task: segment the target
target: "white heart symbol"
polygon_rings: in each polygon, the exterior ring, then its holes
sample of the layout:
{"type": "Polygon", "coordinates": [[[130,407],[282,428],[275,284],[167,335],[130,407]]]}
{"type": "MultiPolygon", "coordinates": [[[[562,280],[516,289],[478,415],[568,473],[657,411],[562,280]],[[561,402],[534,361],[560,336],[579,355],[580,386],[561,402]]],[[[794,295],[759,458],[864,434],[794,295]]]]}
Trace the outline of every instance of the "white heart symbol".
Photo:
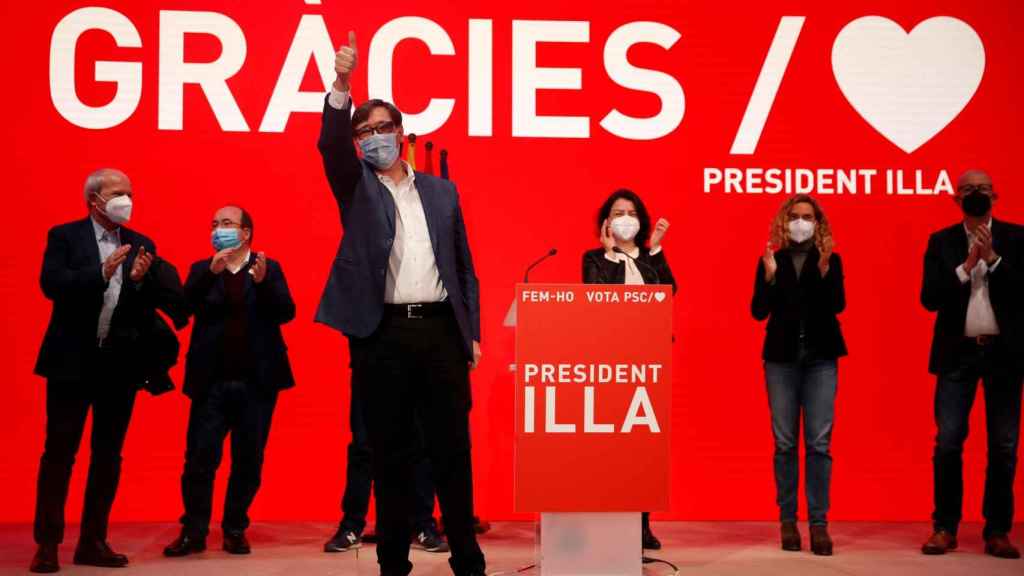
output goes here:
{"type": "Polygon", "coordinates": [[[664,292],[656,292],[654,295],[655,300],[660,303],[660,302],[665,301],[664,300],[666,296],[664,292]]]}
{"type": "Polygon", "coordinates": [[[934,17],[921,22],[908,34],[896,22],[880,16],[867,16],[849,22],[837,36],[832,48],[832,68],[839,88],[853,107],[872,127],[905,152],[911,153],[944,129],[968,104],[979,86],[985,70],[985,51],[981,40],[973,28],[961,20],[950,17],[934,17]]]}

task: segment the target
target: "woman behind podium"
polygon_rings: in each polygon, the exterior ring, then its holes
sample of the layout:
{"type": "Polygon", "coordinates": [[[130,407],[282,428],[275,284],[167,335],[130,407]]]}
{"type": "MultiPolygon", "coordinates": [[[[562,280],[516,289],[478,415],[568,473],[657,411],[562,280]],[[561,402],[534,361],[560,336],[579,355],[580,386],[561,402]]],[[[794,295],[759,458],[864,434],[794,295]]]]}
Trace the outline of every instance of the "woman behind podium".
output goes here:
{"type": "Polygon", "coordinates": [[[781,545],[784,550],[799,551],[802,539],[796,525],[799,470],[798,450],[801,413],[804,421],[806,491],[812,550],[815,555],[831,555],[834,546],[827,530],[832,457],[830,447],[837,382],[837,359],[847,353],[837,316],[846,307],[841,260],[833,251],[833,242],[829,223],[819,204],[811,196],[797,195],[785,201],[777,213],[770,228],[770,240],[758,262],[751,311],[757,321],[768,319],[763,350],[764,369],[774,438],[774,470],[781,525],[781,545]]]}
{"type": "MultiPolygon", "coordinates": [[[[601,207],[597,217],[597,230],[602,247],[585,252],[583,256],[583,282],[590,284],[664,284],[671,285],[674,293],[676,289],[676,284],[662,249],[662,241],[670,223],[664,218],[659,219],[652,234],[649,213],[638,195],[629,190],[621,189],[611,194],[601,207]]],[[[642,514],[642,544],[645,549],[661,549],[661,544],[651,530],[648,511],[642,514]]]]}

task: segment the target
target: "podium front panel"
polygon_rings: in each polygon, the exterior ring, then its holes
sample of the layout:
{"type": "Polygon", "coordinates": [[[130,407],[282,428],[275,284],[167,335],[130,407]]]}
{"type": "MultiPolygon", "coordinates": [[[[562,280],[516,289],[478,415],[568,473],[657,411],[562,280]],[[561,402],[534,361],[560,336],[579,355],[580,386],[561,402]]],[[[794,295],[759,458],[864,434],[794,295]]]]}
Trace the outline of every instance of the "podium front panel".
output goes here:
{"type": "Polygon", "coordinates": [[[519,284],[516,288],[517,323],[516,353],[515,510],[521,512],[596,512],[657,511],[669,508],[671,399],[672,295],[670,286],[646,285],[519,284]]]}

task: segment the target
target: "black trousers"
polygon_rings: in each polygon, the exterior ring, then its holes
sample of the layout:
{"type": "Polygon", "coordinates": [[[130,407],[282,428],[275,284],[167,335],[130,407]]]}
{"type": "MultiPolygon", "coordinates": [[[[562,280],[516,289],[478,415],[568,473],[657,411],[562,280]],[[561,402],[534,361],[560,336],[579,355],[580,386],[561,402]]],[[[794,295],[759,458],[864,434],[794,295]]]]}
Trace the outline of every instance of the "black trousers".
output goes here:
{"type": "Polygon", "coordinates": [[[1014,511],[1013,483],[1015,475],[1021,418],[1022,376],[1012,365],[1010,352],[995,345],[981,346],[965,343],[961,351],[957,370],[938,375],[935,396],[935,417],[938,431],[933,457],[934,479],[934,528],[956,534],[962,515],[963,490],[962,451],[968,432],[969,417],[975,399],[979,380],[984,384],[988,456],[983,504],[983,515],[985,519],[984,536],[1008,534],[1012,526],[1014,511]]]}
{"type": "Polygon", "coordinates": [[[113,362],[117,359],[98,350],[94,368],[81,381],[48,381],[46,396],[46,435],[44,452],[41,458],[37,486],[34,538],[38,544],[56,544],[63,541],[65,524],[64,515],[72,469],[83,433],[87,415],[92,409],[93,421],[90,442],[91,454],[81,522],[80,541],[106,540],[110,513],[119,483],[122,462],[121,453],[134,405],[136,389],[126,384],[116,383],[102,372],[106,360],[113,362]]]}
{"type": "Polygon", "coordinates": [[[231,436],[231,468],[227,489],[222,524],[224,532],[242,532],[250,525],[248,510],[260,486],[265,447],[267,442],[277,395],[277,391],[253,391],[242,381],[218,381],[206,393],[193,399],[189,417],[185,465],[181,480],[181,488],[185,511],[181,519],[184,530],[194,535],[203,536],[208,535],[211,518],[215,476],[222,459],[224,441],[229,432],[231,436]]]}
{"type": "Polygon", "coordinates": [[[424,443],[431,467],[452,556],[449,562],[456,576],[485,569],[485,560],[472,529],[473,503],[469,424],[470,395],[468,365],[460,331],[452,314],[417,319],[386,313],[376,332],[367,338],[349,338],[354,384],[360,388],[364,417],[373,454],[372,464],[374,487],[378,511],[378,539],[377,552],[382,576],[406,576],[413,567],[409,560],[411,517],[415,495],[414,471],[416,458],[415,429],[417,419],[422,426],[424,443]]]}
{"type": "MultiPolygon", "coordinates": [[[[354,372],[350,398],[350,427],[352,439],[347,448],[346,482],[342,502],[343,519],[340,526],[361,535],[365,528],[371,493],[373,476],[372,463],[372,453],[368,432],[363,415],[363,404],[362,397],[365,386],[355,382],[356,375],[354,372]]],[[[414,534],[424,531],[429,527],[436,528],[433,516],[435,492],[429,460],[426,455],[425,441],[422,436],[422,426],[416,422],[416,452],[414,466],[415,495],[412,514],[412,529],[414,534]]]]}

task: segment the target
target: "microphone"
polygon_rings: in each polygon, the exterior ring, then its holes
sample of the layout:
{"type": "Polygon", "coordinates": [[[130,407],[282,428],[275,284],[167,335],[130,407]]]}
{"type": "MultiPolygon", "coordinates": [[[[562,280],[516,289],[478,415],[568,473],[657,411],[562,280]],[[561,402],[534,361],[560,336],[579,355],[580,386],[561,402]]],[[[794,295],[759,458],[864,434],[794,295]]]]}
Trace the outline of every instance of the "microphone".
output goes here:
{"type": "Polygon", "coordinates": [[[660,276],[657,271],[654,267],[633,257],[617,246],[612,248],[615,253],[624,255],[634,262],[635,264],[644,266],[647,269],[654,275],[656,284],[661,284],[660,280],[660,276]]]}
{"type": "Polygon", "coordinates": [[[524,274],[524,283],[529,283],[529,272],[537,266],[542,262],[552,256],[557,254],[557,248],[551,248],[546,254],[529,265],[524,274]]]}

